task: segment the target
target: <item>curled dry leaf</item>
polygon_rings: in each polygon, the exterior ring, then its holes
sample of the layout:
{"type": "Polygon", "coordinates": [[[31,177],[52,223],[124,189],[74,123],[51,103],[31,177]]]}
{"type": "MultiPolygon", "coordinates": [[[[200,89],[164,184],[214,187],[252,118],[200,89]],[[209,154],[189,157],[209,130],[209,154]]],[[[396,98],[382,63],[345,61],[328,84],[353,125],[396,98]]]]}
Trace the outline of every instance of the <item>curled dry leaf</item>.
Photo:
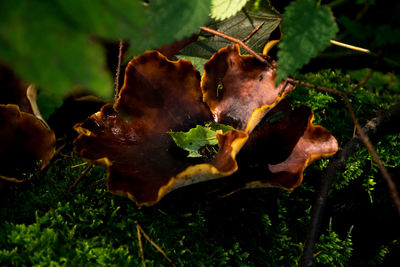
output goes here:
{"type": "Polygon", "coordinates": [[[263,118],[254,130],[238,156],[239,171],[230,177],[216,182],[217,192],[222,195],[226,195],[245,188],[252,188],[277,186],[286,189],[291,190],[298,186],[302,182],[304,170],[308,164],[317,159],[331,155],[337,152],[338,146],[336,139],[324,127],[312,125],[313,113],[309,106],[301,105],[292,109],[291,105],[285,100],[283,100],[263,118]]]}
{"type": "Polygon", "coordinates": [[[82,134],[74,142],[76,153],[87,160],[105,164],[109,171],[108,187],[111,192],[125,195],[134,200],[139,206],[156,204],[166,193],[179,187],[203,181],[217,180],[211,182],[226,192],[237,191],[238,189],[273,185],[288,189],[292,189],[301,183],[303,170],[312,160],[335,153],[337,149],[337,143],[334,137],[324,128],[312,125],[312,110],[304,105],[293,109],[286,101],[279,103],[286,93],[294,89],[291,85],[281,84],[275,88],[275,72],[259,62],[252,56],[244,56],[240,55],[238,46],[227,46],[214,55],[206,65],[200,88],[200,76],[189,61],[183,60],[172,62],[156,51],[148,52],[131,60],[126,70],[124,85],[114,106],[106,105],[82,123],[75,125],[75,129],[82,134]],[[212,119],[220,123],[233,125],[236,129],[223,133],[217,133],[219,150],[214,159],[207,163],[200,163],[192,158],[187,158],[184,151],[176,146],[169,132],[187,131],[212,119]],[[243,146],[242,151],[237,162],[236,155],[243,146]]]}
{"type": "MultiPolygon", "coordinates": [[[[274,69],[269,68],[253,56],[247,55],[240,55],[239,45],[235,44],[221,49],[215,54],[211,58],[204,66],[205,72],[202,81],[203,98],[210,108],[216,122],[230,125],[237,129],[247,132],[251,132],[264,115],[280,101],[286,94],[294,89],[293,85],[282,82],[278,87],[275,87],[276,74],[274,69]]],[[[267,57],[270,62],[275,65],[274,61],[267,57]]]]}
{"type": "Polygon", "coordinates": [[[56,150],[55,141],[55,136],[52,130],[46,127],[43,122],[38,119],[32,114],[20,111],[19,106],[12,104],[4,105],[0,104],[0,176],[6,180],[13,180],[18,181],[25,178],[22,173],[31,173],[37,165],[38,169],[43,169],[50,161],[54,155],[56,150]]]}
{"type": "Polygon", "coordinates": [[[126,69],[124,86],[114,107],[107,105],[84,122],[76,125],[75,129],[82,133],[74,142],[76,152],[82,157],[95,162],[99,162],[108,166],[109,174],[108,187],[111,192],[125,195],[134,200],[139,205],[150,205],[156,203],[166,194],[176,188],[190,184],[231,174],[238,168],[234,157],[248,137],[246,133],[235,130],[219,135],[219,152],[214,160],[209,163],[196,164],[183,153],[175,144],[168,131],[186,131],[213,118],[207,106],[201,101],[202,96],[200,88],[200,75],[190,62],[185,60],[174,62],[168,60],[158,52],[154,51],[146,53],[131,60],[126,69]]]}

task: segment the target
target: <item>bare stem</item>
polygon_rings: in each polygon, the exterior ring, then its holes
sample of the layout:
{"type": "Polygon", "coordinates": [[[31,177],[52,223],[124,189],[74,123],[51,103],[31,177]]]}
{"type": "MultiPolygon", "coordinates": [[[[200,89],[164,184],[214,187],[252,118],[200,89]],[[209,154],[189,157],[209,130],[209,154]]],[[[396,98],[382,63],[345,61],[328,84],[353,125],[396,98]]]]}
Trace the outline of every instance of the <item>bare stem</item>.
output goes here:
{"type": "Polygon", "coordinates": [[[0,180],[2,180],[15,183],[22,183],[27,181],[32,180],[32,178],[20,179],[16,179],[18,178],[4,176],[0,175],[0,180]]]}
{"type": "Polygon", "coordinates": [[[82,172],[81,174],[70,187],[69,190],[70,193],[72,193],[76,186],[86,175],[92,168],[93,167],[93,163],[90,163],[87,168],[83,171],[82,172]]]}
{"type": "MultiPolygon", "coordinates": [[[[330,161],[325,171],[324,179],[322,180],[321,185],[317,193],[317,196],[311,212],[311,221],[309,225],[308,232],[301,257],[300,265],[304,267],[312,266],[314,256],[313,252],[316,240],[318,240],[319,234],[319,229],[328,195],[329,190],[338,171],[345,167],[347,159],[357,150],[361,143],[361,139],[359,135],[356,135],[341,148],[330,161]]],[[[363,128],[363,132],[369,136],[369,138],[375,138],[380,135],[387,134],[385,131],[390,128],[391,131],[393,123],[399,120],[400,116],[400,104],[398,104],[389,109],[388,111],[380,116],[370,120],[363,128]]],[[[400,126],[393,130],[400,130],[400,126]]]]}
{"type": "Polygon", "coordinates": [[[146,240],[147,239],[150,243],[150,244],[158,250],[168,261],[171,265],[175,267],[176,266],[173,262],[161,248],[146,234],[140,225],[136,222],[137,229],[142,233],[146,240]]]}
{"type": "Polygon", "coordinates": [[[348,99],[347,95],[345,95],[344,98],[347,108],[350,114],[354,124],[361,139],[364,144],[372,157],[374,161],[378,166],[387,184],[392,198],[396,206],[397,210],[400,216],[400,200],[399,195],[397,191],[396,186],[391,177],[387,169],[383,164],[380,158],[374,148],[369,139],[365,134],[357,120],[351,105],[348,99]]]}
{"type": "Polygon", "coordinates": [[[374,71],[372,68],[367,75],[363,78],[363,80],[354,87],[352,88],[347,92],[346,91],[346,95],[348,95],[359,89],[361,86],[365,85],[370,78],[374,72],[374,71]]]}
{"type": "Polygon", "coordinates": [[[242,40],[242,42],[246,42],[248,40],[256,33],[257,33],[258,30],[262,28],[262,27],[265,23],[265,21],[262,22],[262,23],[255,28],[253,30],[249,35],[242,40]]]}
{"type": "Polygon", "coordinates": [[[331,44],[345,48],[356,51],[369,54],[370,52],[371,54],[370,50],[347,44],[333,40],[330,40],[330,42],[331,44]]]}
{"type": "Polygon", "coordinates": [[[115,101],[117,100],[119,93],[119,84],[121,69],[122,60],[123,50],[123,42],[121,39],[119,42],[119,46],[118,63],[116,72],[115,83],[115,93],[114,97],[115,101]]]}
{"type": "Polygon", "coordinates": [[[344,93],[342,92],[328,87],[320,86],[313,84],[297,80],[296,80],[292,78],[287,78],[286,81],[293,84],[300,85],[311,88],[316,89],[318,90],[327,92],[341,96],[344,96],[344,93]]]}
{"type": "Polygon", "coordinates": [[[139,248],[140,252],[141,259],[142,261],[143,267],[147,267],[146,266],[144,255],[142,243],[141,234],[141,229],[138,223],[136,222],[137,235],[139,248]]]}

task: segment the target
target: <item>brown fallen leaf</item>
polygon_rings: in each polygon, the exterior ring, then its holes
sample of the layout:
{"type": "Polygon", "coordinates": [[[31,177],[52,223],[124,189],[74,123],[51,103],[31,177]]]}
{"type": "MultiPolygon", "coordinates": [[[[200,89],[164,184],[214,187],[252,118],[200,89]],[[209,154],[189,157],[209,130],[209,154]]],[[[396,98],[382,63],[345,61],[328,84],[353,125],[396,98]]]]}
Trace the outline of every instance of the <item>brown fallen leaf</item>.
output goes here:
{"type": "Polygon", "coordinates": [[[234,157],[248,137],[246,133],[235,130],[219,135],[219,152],[214,161],[209,163],[202,163],[186,157],[185,153],[178,148],[169,134],[169,130],[178,131],[186,131],[198,125],[213,119],[207,106],[201,101],[202,95],[200,88],[200,75],[190,62],[185,60],[174,62],[168,60],[158,52],[153,51],[134,58],[128,65],[125,75],[125,82],[115,106],[106,105],[98,112],[94,114],[84,122],[76,125],[75,129],[82,134],[74,142],[75,152],[85,159],[95,162],[105,164],[109,170],[108,189],[114,193],[125,195],[132,199],[139,205],[151,205],[157,202],[167,193],[179,187],[231,174],[238,168],[234,157]]]}
{"type": "Polygon", "coordinates": [[[288,189],[293,189],[301,183],[304,168],[315,159],[335,153],[337,149],[337,143],[334,137],[322,127],[312,125],[312,110],[304,105],[293,109],[286,101],[280,102],[286,93],[294,89],[291,85],[281,84],[275,89],[275,73],[260,63],[252,56],[241,56],[237,46],[228,46],[215,54],[205,66],[206,72],[202,80],[200,90],[200,75],[188,60],[170,61],[158,52],[150,51],[131,60],[126,70],[124,85],[114,106],[106,105],[82,123],[75,125],[75,129],[82,134],[74,142],[74,149],[77,154],[90,161],[106,165],[109,171],[108,188],[111,192],[127,196],[135,201],[138,206],[155,204],[167,193],[177,188],[195,183],[214,180],[216,187],[227,193],[244,188],[278,186],[288,189]],[[219,150],[214,159],[206,163],[187,157],[183,149],[178,148],[168,132],[187,131],[214,119],[218,122],[235,126],[240,129],[217,134],[219,150]],[[243,146],[242,150],[236,161],[236,156],[243,146]]]}
{"type": "Polygon", "coordinates": [[[291,105],[285,100],[283,100],[263,118],[250,135],[246,144],[245,144],[237,158],[239,170],[230,177],[216,181],[214,186],[220,195],[228,195],[239,190],[247,188],[269,187],[275,186],[290,190],[294,189],[302,183],[304,169],[312,162],[320,158],[332,155],[338,151],[338,145],[336,140],[324,127],[313,125],[312,122],[313,114],[311,109],[305,105],[301,105],[292,109],[291,105]]]}
{"type": "Polygon", "coordinates": [[[28,174],[32,172],[37,168],[41,170],[48,165],[56,150],[55,140],[55,136],[52,130],[46,127],[43,122],[30,113],[22,112],[17,105],[11,104],[6,105],[0,104],[0,176],[5,180],[14,180],[17,182],[27,178],[24,173],[28,174]]]}

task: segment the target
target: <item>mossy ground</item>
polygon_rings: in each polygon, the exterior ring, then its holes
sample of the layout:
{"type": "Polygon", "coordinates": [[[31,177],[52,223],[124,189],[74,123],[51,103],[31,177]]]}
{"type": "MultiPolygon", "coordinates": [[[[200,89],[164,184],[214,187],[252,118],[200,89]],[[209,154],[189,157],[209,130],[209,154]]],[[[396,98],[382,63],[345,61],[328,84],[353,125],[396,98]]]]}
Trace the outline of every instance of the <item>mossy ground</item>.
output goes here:
{"type": "MultiPolygon", "coordinates": [[[[224,198],[218,198],[209,194],[206,184],[199,184],[177,190],[168,195],[158,204],[152,207],[137,208],[131,200],[106,192],[107,173],[103,167],[94,167],[70,194],[69,188],[87,166],[75,166],[83,162],[67,148],[61,151],[45,171],[29,182],[9,185],[1,192],[0,231],[0,266],[141,266],[141,261],[136,226],[136,220],[151,239],[161,247],[177,266],[296,266],[300,257],[310,219],[310,210],[329,159],[320,160],[307,168],[303,184],[292,192],[276,189],[245,190],[224,198]]],[[[361,149],[348,160],[346,170],[339,174],[332,188],[321,229],[322,235],[316,247],[315,261],[317,266],[365,266],[391,262],[400,248],[399,218],[393,206],[385,184],[365,149],[361,149]]],[[[322,125],[331,131],[342,145],[353,136],[354,128],[342,102],[339,98],[309,89],[299,87],[288,97],[293,104],[305,103],[314,108],[315,122],[322,125]]],[[[362,88],[353,95],[352,102],[361,124],[392,104],[399,101],[399,95],[378,96],[376,92],[362,88]]],[[[391,135],[378,140],[373,144],[392,173],[398,173],[400,160],[400,135],[391,135]]],[[[317,74],[300,77],[305,80],[344,91],[352,86],[350,78],[341,72],[323,71],[317,74]]],[[[143,239],[144,257],[148,266],[170,266],[168,262],[150,243],[143,239]]]]}

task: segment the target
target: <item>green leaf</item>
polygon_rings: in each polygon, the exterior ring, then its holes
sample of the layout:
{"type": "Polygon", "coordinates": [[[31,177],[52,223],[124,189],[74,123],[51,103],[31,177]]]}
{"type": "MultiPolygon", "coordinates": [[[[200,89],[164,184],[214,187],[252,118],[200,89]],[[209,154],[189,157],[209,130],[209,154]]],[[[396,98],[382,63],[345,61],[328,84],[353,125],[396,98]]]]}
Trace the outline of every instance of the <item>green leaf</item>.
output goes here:
{"type": "Polygon", "coordinates": [[[91,91],[100,96],[110,100],[113,93],[112,75],[104,68],[106,63],[104,50],[98,40],[118,40],[123,39],[130,42],[130,54],[134,55],[190,35],[198,31],[199,26],[206,22],[210,9],[210,0],[195,0],[191,1],[181,0],[170,1],[162,0],[154,0],[146,6],[140,1],[125,0],[117,1],[108,0],[88,1],[73,0],[67,1],[60,0],[46,1],[15,0],[17,1],[2,1],[0,12],[0,61],[12,68],[20,78],[30,83],[34,83],[39,90],[38,102],[44,104],[39,107],[46,110],[42,112],[45,118],[62,102],[63,97],[77,88],[83,88],[91,91]]]}
{"type": "Polygon", "coordinates": [[[247,1],[248,0],[212,0],[211,4],[211,17],[218,20],[223,20],[230,17],[234,15],[242,9],[245,5],[247,1]]]}
{"type": "MultiPolygon", "coordinates": [[[[4,1],[0,13],[0,60],[11,67],[20,77],[29,82],[36,84],[39,90],[52,92],[55,102],[61,103],[64,95],[69,91],[76,87],[95,89],[97,94],[103,97],[111,96],[112,86],[111,76],[103,70],[105,62],[104,54],[99,44],[91,40],[85,34],[76,31],[60,19],[56,5],[45,1],[36,2],[28,1],[4,1]]],[[[50,114],[43,114],[45,117],[50,114]]]]}
{"type": "Polygon", "coordinates": [[[299,69],[320,51],[324,49],[328,45],[330,40],[334,38],[338,30],[335,20],[331,11],[327,6],[317,6],[316,0],[295,0],[287,6],[283,15],[282,28],[283,35],[282,40],[279,44],[278,59],[277,83],[299,69]]]}
{"type": "Polygon", "coordinates": [[[211,0],[193,0],[189,1],[185,0],[176,0],[172,1],[162,0],[152,0],[146,9],[145,12],[147,18],[146,25],[139,29],[140,34],[140,38],[129,38],[132,48],[131,55],[139,54],[147,50],[157,48],[164,44],[171,43],[175,40],[179,40],[189,36],[197,32],[200,26],[204,25],[207,21],[209,12],[210,12],[211,0]]]}
{"type": "MultiPolygon", "coordinates": [[[[256,52],[261,52],[268,40],[270,35],[279,25],[281,20],[280,15],[275,12],[268,6],[262,6],[263,8],[260,7],[260,11],[256,12],[246,11],[246,13],[242,12],[237,13],[236,15],[226,20],[217,22],[218,21],[213,21],[207,26],[239,39],[243,39],[249,35],[253,30],[257,26],[264,22],[264,25],[245,43],[256,52]]],[[[198,41],[191,44],[183,49],[180,54],[184,55],[208,59],[216,52],[220,49],[232,43],[232,42],[217,36],[202,32],[203,36],[200,36],[198,41]]],[[[241,53],[247,53],[243,49],[241,53]]]]}
{"type": "Polygon", "coordinates": [[[189,152],[188,157],[199,157],[203,156],[199,153],[199,149],[205,146],[210,145],[217,145],[218,141],[216,137],[217,130],[222,130],[222,132],[232,131],[233,127],[212,122],[203,126],[197,125],[196,127],[191,129],[187,132],[175,132],[171,131],[169,133],[177,145],[181,148],[189,152]]]}

